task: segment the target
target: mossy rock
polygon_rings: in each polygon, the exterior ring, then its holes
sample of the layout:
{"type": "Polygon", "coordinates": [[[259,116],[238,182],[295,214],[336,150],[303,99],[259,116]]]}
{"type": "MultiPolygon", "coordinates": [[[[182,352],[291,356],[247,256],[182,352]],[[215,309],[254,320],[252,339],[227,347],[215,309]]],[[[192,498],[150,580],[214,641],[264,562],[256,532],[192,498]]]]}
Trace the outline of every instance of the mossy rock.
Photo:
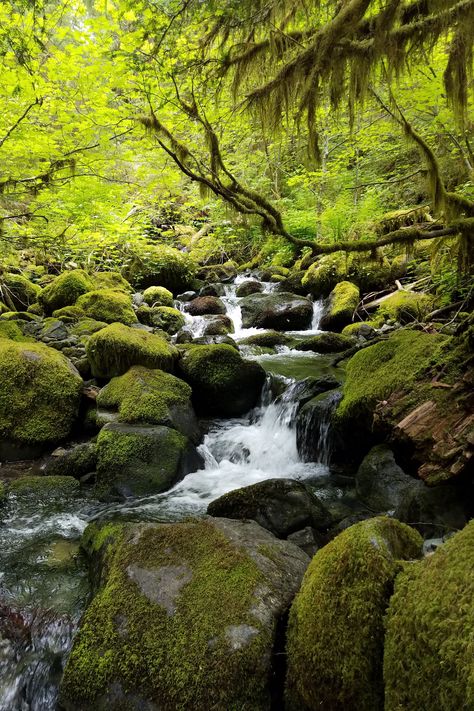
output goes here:
{"type": "Polygon", "coordinates": [[[14,496],[15,498],[30,499],[40,502],[48,503],[54,501],[67,501],[78,496],[80,489],[79,481],[70,476],[25,476],[12,480],[9,484],[7,490],[8,497],[14,496]]]}
{"type": "Polygon", "coordinates": [[[11,310],[10,309],[3,301],[0,301],[0,315],[4,313],[6,313],[11,310]]]}
{"type": "Polygon", "coordinates": [[[4,286],[0,283],[0,293],[4,288],[13,305],[18,310],[26,310],[32,304],[37,302],[41,287],[31,281],[21,274],[6,274],[1,278],[0,282],[3,282],[4,286]]]}
{"type": "Polygon", "coordinates": [[[136,287],[144,288],[158,285],[164,287],[173,293],[183,292],[193,287],[193,283],[197,267],[193,259],[186,253],[165,245],[149,244],[131,253],[128,262],[122,271],[123,276],[136,287]]]}
{"type": "Polygon", "coordinates": [[[232,417],[241,415],[251,409],[256,404],[265,380],[265,371],[258,363],[243,360],[241,356],[232,346],[224,345],[194,346],[188,347],[183,353],[178,365],[182,378],[191,385],[193,393],[193,403],[198,414],[223,416],[232,417]]]}
{"type": "Polygon", "coordinates": [[[132,301],[130,295],[118,290],[110,289],[102,289],[89,292],[81,296],[77,301],[76,306],[81,309],[87,317],[108,323],[122,323],[129,325],[137,322],[137,317],[132,307],[132,301]]]}
{"type": "Polygon", "coordinates": [[[191,471],[195,471],[201,467],[202,461],[196,450],[187,437],[173,429],[163,426],[134,425],[112,422],[102,427],[97,440],[97,465],[96,494],[102,498],[111,496],[128,497],[160,493],[169,489],[191,471]]]}
{"type": "Polygon", "coordinates": [[[152,286],[143,291],[143,301],[149,306],[162,306],[173,307],[174,304],[172,292],[165,288],[160,286],[152,286]]]}
{"type": "Polygon", "coordinates": [[[421,556],[422,538],[415,530],[393,519],[379,517],[358,523],[337,536],[333,541],[316,553],[306,573],[300,590],[291,607],[287,637],[287,696],[289,709],[312,711],[383,711],[382,659],[384,632],[384,616],[394,580],[401,567],[400,561],[421,556]]]}
{"type": "Polygon", "coordinates": [[[91,279],[93,280],[95,290],[104,289],[109,289],[122,291],[128,294],[133,292],[133,288],[130,284],[120,273],[111,271],[109,272],[96,272],[91,275],[91,279]]]}
{"type": "Polygon", "coordinates": [[[199,430],[194,412],[191,403],[191,389],[189,385],[175,376],[156,369],[150,370],[140,366],[133,366],[126,374],[112,379],[100,392],[97,398],[97,407],[118,411],[119,421],[132,424],[137,423],[144,423],[162,425],[176,429],[192,439],[197,440],[199,436],[199,430]]]}
{"type": "Polygon", "coordinates": [[[393,319],[402,324],[406,324],[415,321],[422,321],[434,308],[434,299],[429,295],[413,292],[409,292],[400,290],[391,295],[381,303],[377,311],[376,316],[386,319],[393,319]]]}
{"type": "Polygon", "coordinates": [[[303,330],[310,326],[313,314],[313,304],[309,299],[293,294],[280,292],[267,294],[255,294],[242,298],[240,302],[242,313],[242,324],[244,328],[262,328],[280,331],[303,330]]]}
{"type": "Polygon", "coordinates": [[[86,314],[83,308],[77,305],[73,305],[71,306],[67,306],[57,310],[53,311],[52,316],[65,322],[73,322],[77,321],[86,316],[86,314]]]}
{"type": "Polygon", "coordinates": [[[90,526],[83,539],[97,572],[100,587],[84,616],[67,663],[60,691],[60,705],[67,711],[142,709],[190,709],[201,711],[212,709],[266,711],[270,708],[273,686],[273,654],[282,617],[298,587],[309,558],[297,547],[285,541],[279,541],[253,522],[206,519],[175,524],[90,526]]]}
{"type": "Polygon", "coordinates": [[[202,317],[206,324],[203,333],[203,337],[214,336],[225,336],[231,333],[234,333],[234,325],[232,320],[226,315],[209,315],[202,317]]]}
{"type": "Polygon", "coordinates": [[[442,348],[450,338],[411,330],[403,330],[394,333],[391,337],[361,350],[348,361],[343,392],[344,396],[337,410],[337,417],[347,422],[359,422],[363,420],[366,424],[378,401],[382,400],[398,390],[407,391],[417,378],[422,375],[442,348]]]}
{"type": "Polygon", "coordinates": [[[295,349],[301,351],[312,351],[318,353],[336,353],[341,352],[353,347],[356,341],[353,337],[337,333],[328,332],[318,335],[312,336],[301,341],[295,345],[295,349]]]}
{"type": "Polygon", "coordinates": [[[339,281],[345,278],[347,260],[343,253],[335,253],[337,254],[323,256],[312,264],[305,273],[302,279],[302,286],[316,298],[327,297],[339,281]]]}
{"type": "Polygon", "coordinates": [[[222,300],[216,296],[199,296],[186,304],[185,308],[186,312],[193,316],[213,315],[226,314],[226,307],[222,300]]]}
{"type": "Polygon", "coordinates": [[[49,284],[45,286],[39,295],[38,300],[48,314],[64,307],[74,305],[80,296],[96,288],[92,279],[84,270],[76,269],[61,274],[57,277],[49,284]]]}
{"type": "Polygon", "coordinates": [[[91,318],[86,317],[81,319],[70,328],[71,334],[76,335],[81,338],[89,336],[99,331],[108,326],[106,322],[96,320],[91,318]]]}
{"type": "Polygon", "coordinates": [[[372,321],[359,321],[361,322],[352,323],[344,327],[342,331],[342,336],[351,336],[358,337],[371,338],[375,336],[376,329],[380,327],[376,322],[372,321]]]}
{"type": "Polygon", "coordinates": [[[0,436],[3,440],[33,445],[43,445],[60,441],[68,435],[77,416],[82,386],[82,380],[74,367],[61,353],[42,344],[36,343],[19,343],[5,339],[0,339],[0,436]]]}
{"type": "Polygon", "coordinates": [[[472,552],[474,548],[474,523],[472,520],[466,527],[437,549],[434,554],[419,562],[406,566],[396,579],[395,590],[387,613],[384,664],[385,692],[385,711],[415,711],[438,708],[448,711],[474,708],[474,677],[473,654],[474,616],[474,578],[472,574],[472,552]]]}
{"type": "Polygon", "coordinates": [[[151,307],[146,305],[142,305],[138,309],[136,314],[140,322],[151,327],[158,328],[171,335],[175,334],[185,325],[185,318],[181,312],[173,307],[165,306],[155,306],[151,307]]]}
{"type": "Polygon", "coordinates": [[[256,346],[268,348],[273,348],[277,346],[281,346],[294,347],[296,342],[294,338],[278,331],[269,330],[263,333],[255,334],[239,341],[239,345],[243,345],[256,346]]]}
{"type": "Polygon", "coordinates": [[[245,297],[255,293],[261,293],[263,290],[263,285],[261,282],[254,280],[247,280],[239,284],[236,289],[236,297],[245,297]]]}
{"type": "Polygon", "coordinates": [[[237,275],[237,267],[235,262],[229,261],[227,263],[202,266],[197,274],[198,278],[203,280],[207,283],[229,283],[233,281],[237,275]]]}
{"type": "MultiPolygon", "coordinates": [[[[28,306],[27,312],[40,316],[44,316],[44,309],[42,305],[38,302],[35,302],[28,306]]],[[[0,305],[0,313],[1,311],[1,303],[0,305]]]]}
{"type": "Polygon", "coordinates": [[[319,326],[324,330],[340,331],[352,320],[353,314],[359,303],[360,297],[360,293],[358,287],[353,283],[346,281],[342,281],[337,284],[329,295],[329,302],[319,326]]]}
{"type": "Polygon", "coordinates": [[[7,339],[18,342],[24,342],[30,340],[22,335],[23,333],[17,323],[13,321],[0,322],[0,339],[7,339]]]}
{"type": "Polygon", "coordinates": [[[124,325],[116,323],[108,326],[94,334],[89,339],[86,346],[87,355],[91,365],[91,370],[94,377],[105,378],[110,378],[124,374],[132,365],[141,365],[148,368],[156,368],[167,371],[171,371],[178,353],[177,349],[160,336],[138,329],[134,329],[124,325]]]}
{"type": "Polygon", "coordinates": [[[50,476],[63,476],[72,477],[79,479],[83,476],[96,470],[97,456],[97,446],[95,442],[84,442],[67,449],[55,450],[47,462],[45,468],[45,473],[50,476]]]}
{"type": "Polygon", "coordinates": [[[32,313],[24,311],[10,311],[0,314],[0,321],[14,321],[37,322],[41,319],[36,315],[32,313]]]}

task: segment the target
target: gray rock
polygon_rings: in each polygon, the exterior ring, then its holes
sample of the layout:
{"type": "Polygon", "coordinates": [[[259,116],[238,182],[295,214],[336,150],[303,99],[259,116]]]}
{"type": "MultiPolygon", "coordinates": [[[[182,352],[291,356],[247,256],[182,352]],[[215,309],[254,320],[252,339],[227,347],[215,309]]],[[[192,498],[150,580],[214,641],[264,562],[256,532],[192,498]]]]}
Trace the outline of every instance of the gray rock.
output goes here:
{"type": "Polygon", "coordinates": [[[313,312],[313,304],[309,299],[290,293],[273,293],[269,294],[254,294],[241,299],[242,317],[242,324],[244,328],[256,327],[286,331],[293,330],[301,330],[307,328],[311,323],[313,312]]]}
{"type": "Polygon", "coordinates": [[[209,314],[226,314],[226,308],[223,302],[217,296],[200,296],[187,303],[185,308],[188,313],[193,316],[201,316],[209,314]]]}
{"type": "Polygon", "coordinates": [[[435,487],[429,487],[420,481],[416,481],[417,486],[410,488],[404,492],[395,510],[394,516],[401,521],[409,524],[420,532],[424,537],[435,537],[444,535],[463,528],[467,523],[470,517],[469,512],[471,497],[467,496],[463,488],[453,485],[442,485],[435,487]]]}
{"type": "Polygon", "coordinates": [[[260,282],[253,280],[249,280],[241,283],[237,286],[236,293],[236,297],[245,297],[253,294],[262,292],[264,287],[260,282]]]}
{"type": "Polygon", "coordinates": [[[199,292],[199,296],[212,296],[219,297],[225,295],[225,289],[222,283],[214,283],[212,284],[208,284],[202,288],[201,288],[199,292]]]}
{"type": "Polygon", "coordinates": [[[396,463],[392,450],[387,445],[377,445],[371,449],[360,465],[356,475],[356,492],[361,501],[369,507],[373,513],[378,513],[396,509],[405,497],[407,493],[424,486],[419,480],[415,480],[404,472],[396,463]]]}
{"type": "Polygon", "coordinates": [[[44,469],[45,475],[66,476],[71,476],[78,479],[95,470],[97,462],[97,446],[95,442],[85,442],[69,447],[68,449],[60,448],[56,449],[47,460],[44,469]]]}

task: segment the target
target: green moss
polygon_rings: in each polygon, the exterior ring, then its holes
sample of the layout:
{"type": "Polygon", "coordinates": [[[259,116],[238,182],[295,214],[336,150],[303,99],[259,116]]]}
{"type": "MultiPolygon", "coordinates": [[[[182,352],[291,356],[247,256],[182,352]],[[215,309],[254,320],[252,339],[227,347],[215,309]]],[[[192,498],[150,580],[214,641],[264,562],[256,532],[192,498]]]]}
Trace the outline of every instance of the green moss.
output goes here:
{"type": "Polygon", "coordinates": [[[26,310],[30,313],[40,316],[44,316],[44,309],[41,304],[38,303],[40,302],[36,302],[27,307],[29,308],[26,310]]]}
{"type": "Polygon", "coordinates": [[[82,380],[70,363],[60,352],[39,343],[18,343],[5,339],[0,339],[0,437],[22,443],[38,444],[58,441],[68,435],[78,411],[82,380]]]}
{"type": "Polygon", "coordinates": [[[337,254],[324,256],[312,264],[307,270],[302,280],[302,286],[317,298],[328,296],[339,281],[344,278],[346,270],[346,259],[343,253],[335,253],[337,254]]]}
{"type": "Polygon", "coordinates": [[[386,711],[415,711],[438,708],[453,711],[474,708],[474,677],[473,654],[474,622],[474,578],[472,574],[472,552],[474,548],[474,521],[437,549],[434,554],[415,564],[407,565],[397,578],[387,617],[384,665],[386,711]]]}
{"type": "Polygon", "coordinates": [[[118,410],[120,421],[131,423],[144,422],[152,424],[165,424],[169,425],[172,421],[171,410],[177,407],[189,405],[191,394],[191,388],[186,383],[172,375],[159,370],[150,370],[139,366],[131,367],[126,374],[112,379],[100,392],[97,399],[97,405],[102,408],[118,410]]]}
{"type": "Polygon", "coordinates": [[[384,629],[383,618],[395,576],[401,567],[399,561],[419,557],[423,540],[415,530],[388,517],[379,517],[356,524],[342,533],[315,555],[307,570],[300,590],[291,608],[287,641],[287,658],[288,662],[287,693],[293,708],[323,709],[327,711],[379,711],[383,708],[382,658],[384,629]]]}
{"type": "Polygon", "coordinates": [[[41,288],[32,282],[24,276],[20,274],[7,274],[2,277],[3,286],[15,308],[19,310],[26,310],[29,305],[37,301],[41,288]]]}
{"type": "Polygon", "coordinates": [[[336,333],[326,332],[321,334],[306,338],[295,345],[295,350],[306,351],[313,351],[317,353],[335,353],[343,351],[353,347],[356,341],[353,337],[336,333]]]}
{"type": "Polygon", "coordinates": [[[105,328],[108,324],[102,321],[98,321],[94,319],[90,318],[84,318],[80,320],[70,328],[70,333],[81,337],[91,335],[105,328]]]}
{"type": "Polygon", "coordinates": [[[136,246],[129,256],[129,260],[122,272],[124,277],[137,287],[145,287],[156,285],[162,286],[174,293],[178,293],[191,287],[196,271],[196,262],[186,253],[165,245],[148,244],[143,246],[136,246]]]}
{"type": "Polygon", "coordinates": [[[350,282],[346,281],[342,281],[337,284],[332,291],[329,297],[329,305],[321,321],[321,328],[328,330],[339,331],[352,320],[353,314],[359,303],[360,297],[360,293],[358,287],[350,282]]]}
{"type": "Polygon", "coordinates": [[[94,288],[94,283],[89,275],[83,270],[77,269],[71,271],[62,273],[43,289],[39,295],[38,300],[45,310],[49,314],[58,309],[75,304],[77,300],[80,296],[94,288]]]}
{"type": "Polygon", "coordinates": [[[85,317],[85,313],[84,309],[76,305],[66,306],[60,309],[55,310],[52,314],[53,317],[64,321],[65,322],[73,322],[85,317]]]}
{"type": "Polygon", "coordinates": [[[80,297],[77,301],[77,306],[90,318],[108,323],[123,323],[129,325],[137,322],[137,318],[132,307],[132,301],[130,295],[118,290],[110,289],[102,289],[100,290],[90,291],[80,297]]]}
{"type": "Polygon", "coordinates": [[[12,311],[2,313],[0,316],[0,320],[3,321],[27,321],[25,322],[40,321],[39,317],[32,313],[27,312],[23,311],[17,312],[19,311],[12,311]]]}
{"type": "Polygon", "coordinates": [[[173,307],[173,294],[167,289],[163,287],[157,286],[152,286],[143,291],[143,298],[145,303],[149,306],[164,306],[173,307]]]}
{"type": "Polygon", "coordinates": [[[24,342],[29,340],[28,338],[24,337],[22,332],[16,322],[10,321],[0,322],[0,339],[7,339],[18,342],[24,342]]]}
{"type": "Polygon", "coordinates": [[[255,334],[239,341],[240,345],[260,346],[262,347],[273,348],[276,346],[282,346],[295,347],[296,339],[281,332],[269,330],[263,333],[255,334]]]}
{"type": "Polygon", "coordinates": [[[0,301],[0,315],[4,313],[7,313],[10,309],[2,302],[4,301],[0,301]]]}
{"type": "Polygon", "coordinates": [[[140,532],[124,527],[121,540],[109,555],[109,572],[105,586],[99,591],[86,613],[66,667],[61,693],[61,702],[71,700],[85,708],[98,708],[99,700],[110,684],[118,679],[125,693],[138,693],[160,708],[178,711],[218,709],[263,711],[267,706],[265,676],[262,672],[264,652],[272,644],[268,633],[250,612],[257,586],[264,583],[263,575],[249,555],[235,546],[208,521],[142,527],[140,532]],[[176,597],[177,612],[171,615],[165,607],[147,598],[127,573],[131,566],[156,573],[178,565],[186,576],[176,597]],[[249,624],[258,632],[248,642],[244,650],[232,650],[226,637],[226,628],[249,624]]]}
{"type": "Polygon", "coordinates": [[[78,495],[80,486],[79,482],[71,476],[25,476],[11,481],[8,487],[8,496],[32,498],[41,501],[49,502],[53,499],[67,500],[78,495]]]}
{"type": "Polygon", "coordinates": [[[372,322],[368,321],[362,321],[360,322],[352,323],[343,328],[342,335],[349,336],[358,336],[360,331],[361,327],[368,326],[372,328],[376,328],[372,322]]]}
{"type": "Polygon", "coordinates": [[[177,355],[177,350],[162,337],[137,329],[133,329],[121,324],[116,323],[108,326],[91,336],[86,345],[87,355],[91,364],[91,370],[94,377],[110,378],[124,374],[131,366],[136,365],[168,371],[173,369],[174,360],[177,355]]]}
{"type": "Polygon", "coordinates": [[[193,390],[193,401],[197,411],[206,414],[221,414],[229,416],[236,416],[245,412],[255,405],[265,378],[265,374],[262,368],[256,363],[243,360],[238,351],[231,346],[222,343],[222,345],[196,346],[186,349],[179,363],[179,367],[184,379],[190,384],[193,390]]]}
{"type": "Polygon", "coordinates": [[[428,295],[419,293],[403,291],[399,290],[383,301],[378,310],[376,315],[383,318],[393,319],[403,324],[415,321],[422,321],[434,307],[434,301],[432,297],[428,295]]]}
{"type": "Polygon", "coordinates": [[[118,272],[96,272],[91,275],[91,279],[93,280],[96,290],[107,289],[122,291],[126,293],[131,293],[133,290],[129,282],[118,272]]]}
{"type": "Polygon", "coordinates": [[[363,349],[353,356],[349,361],[346,368],[346,378],[343,390],[344,396],[336,412],[337,419],[360,418],[373,410],[377,402],[386,398],[395,391],[409,389],[414,382],[431,364],[449,338],[410,330],[403,330],[395,333],[388,339],[363,349]]]}
{"type": "Polygon", "coordinates": [[[161,329],[171,335],[176,333],[185,325],[185,317],[180,311],[174,308],[166,306],[162,306],[150,307],[146,305],[142,305],[137,311],[137,316],[140,321],[146,325],[161,329]]]}

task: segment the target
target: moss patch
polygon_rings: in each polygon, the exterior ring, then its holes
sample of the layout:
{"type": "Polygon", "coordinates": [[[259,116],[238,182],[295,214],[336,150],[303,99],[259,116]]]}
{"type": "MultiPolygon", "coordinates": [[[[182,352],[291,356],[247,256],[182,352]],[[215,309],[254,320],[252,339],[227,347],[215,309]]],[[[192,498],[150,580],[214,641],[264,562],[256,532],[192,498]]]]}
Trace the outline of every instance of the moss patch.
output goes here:
{"type": "Polygon", "coordinates": [[[71,476],[26,476],[13,480],[8,486],[8,495],[23,498],[31,498],[40,501],[48,502],[54,499],[63,501],[69,499],[78,495],[80,488],[79,482],[71,476]]]}
{"type": "Polygon", "coordinates": [[[13,321],[6,321],[4,322],[0,322],[0,339],[8,339],[14,341],[20,342],[24,342],[29,340],[28,338],[24,337],[22,332],[18,325],[13,321]]]}
{"type": "Polygon", "coordinates": [[[55,318],[62,320],[66,322],[72,322],[77,321],[85,317],[85,313],[84,309],[76,305],[66,306],[60,309],[54,310],[52,316],[55,318]]]}
{"type": "Polygon", "coordinates": [[[352,320],[353,314],[358,305],[360,298],[360,293],[358,287],[350,282],[346,281],[342,281],[337,284],[332,291],[329,297],[329,305],[321,321],[321,328],[328,330],[339,331],[352,320]]]}
{"type": "Polygon", "coordinates": [[[173,307],[173,296],[172,292],[165,288],[160,286],[152,286],[143,291],[143,298],[145,303],[149,306],[162,306],[173,307]]]}
{"type": "Polygon", "coordinates": [[[174,359],[177,355],[178,351],[163,338],[157,335],[148,333],[139,329],[133,329],[118,323],[109,326],[92,335],[88,341],[86,348],[91,367],[92,374],[96,377],[110,378],[124,374],[132,365],[140,365],[150,368],[156,368],[168,371],[173,369],[174,359]]]}
{"type": "Polygon", "coordinates": [[[78,411],[82,380],[66,358],[59,352],[42,344],[34,343],[18,343],[5,339],[0,339],[0,436],[18,442],[35,444],[59,441],[68,435],[78,411]]]}
{"type": "Polygon", "coordinates": [[[182,313],[178,310],[174,308],[166,306],[158,306],[150,307],[146,305],[142,305],[137,311],[137,317],[143,324],[160,329],[169,334],[175,334],[185,325],[185,319],[182,313]]]}
{"type": "Polygon", "coordinates": [[[174,293],[178,293],[192,287],[193,280],[196,272],[196,264],[189,254],[165,245],[148,244],[135,249],[130,255],[127,265],[123,269],[123,276],[136,286],[145,287],[156,285],[162,286],[174,293]]]}
{"type": "Polygon", "coordinates": [[[21,310],[26,310],[28,306],[36,302],[41,291],[41,287],[31,281],[24,276],[19,274],[6,274],[2,279],[4,285],[1,289],[5,289],[6,293],[16,309],[21,310]]]}
{"type": "Polygon", "coordinates": [[[118,290],[110,289],[102,289],[89,292],[81,296],[77,302],[77,307],[83,310],[84,314],[90,318],[108,323],[116,323],[133,324],[138,320],[133,309],[130,295],[118,290]]]}
{"type": "Polygon", "coordinates": [[[423,540],[417,532],[393,519],[379,517],[353,525],[316,554],[309,566],[290,612],[287,647],[288,663],[288,697],[295,708],[323,709],[327,711],[377,711],[383,709],[382,656],[384,631],[383,618],[395,576],[401,567],[399,561],[419,557],[423,540]]]}
{"type": "Polygon", "coordinates": [[[434,301],[432,297],[428,295],[419,293],[402,291],[400,290],[393,294],[382,302],[375,316],[387,319],[393,319],[403,324],[415,321],[422,321],[434,307],[434,301]]]}
{"type": "Polygon", "coordinates": [[[474,548],[474,521],[436,550],[433,555],[415,564],[407,566],[397,578],[387,617],[384,668],[386,690],[385,707],[386,711],[415,711],[438,708],[453,710],[474,708],[474,677],[473,654],[474,620],[474,578],[472,574],[472,552],[474,548]]]}
{"type": "Polygon", "coordinates": [[[95,285],[95,289],[110,289],[122,291],[126,293],[131,293],[133,290],[128,281],[118,272],[96,272],[91,275],[91,278],[95,285]]]}
{"type": "Polygon", "coordinates": [[[38,300],[45,309],[48,314],[58,309],[75,304],[79,297],[94,288],[94,283],[90,276],[83,270],[77,269],[71,271],[62,273],[43,289],[39,295],[38,300]]]}

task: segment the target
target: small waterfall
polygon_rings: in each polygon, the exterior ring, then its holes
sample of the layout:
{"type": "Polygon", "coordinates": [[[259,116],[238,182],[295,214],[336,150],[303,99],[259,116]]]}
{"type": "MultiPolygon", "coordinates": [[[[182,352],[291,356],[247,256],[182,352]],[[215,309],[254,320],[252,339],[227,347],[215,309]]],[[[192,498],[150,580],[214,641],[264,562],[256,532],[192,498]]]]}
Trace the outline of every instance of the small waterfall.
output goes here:
{"type": "Polygon", "coordinates": [[[313,303],[313,314],[312,321],[310,329],[312,331],[319,331],[320,324],[324,311],[324,299],[319,299],[313,303]]]}
{"type": "Polygon", "coordinates": [[[301,411],[297,420],[297,444],[299,453],[305,462],[313,461],[325,466],[329,466],[332,452],[331,423],[333,413],[342,397],[341,390],[333,390],[323,396],[319,396],[316,401],[308,403],[301,411]]]}

